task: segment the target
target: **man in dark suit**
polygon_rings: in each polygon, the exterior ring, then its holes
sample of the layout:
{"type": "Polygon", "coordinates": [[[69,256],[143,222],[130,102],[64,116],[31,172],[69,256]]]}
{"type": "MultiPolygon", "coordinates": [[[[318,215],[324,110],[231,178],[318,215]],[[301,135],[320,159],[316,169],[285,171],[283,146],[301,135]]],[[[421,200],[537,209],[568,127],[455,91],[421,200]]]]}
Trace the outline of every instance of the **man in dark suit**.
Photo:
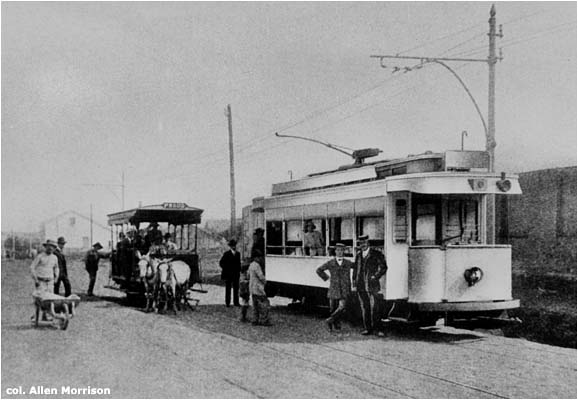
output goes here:
{"type": "Polygon", "coordinates": [[[337,243],[335,247],[335,257],[319,267],[316,271],[319,276],[325,281],[330,279],[330,283],[328,292],[328,296],[330,304],[330,317],[325,321],[330,331],[333,329],[337,330],[341,330],[340,320],[345,312],[347,300],[349,296],[351,289],[350,270],[355,267],[352,262],[343,258],[345,248],[345,244],[337,243]],[[328,270],[330,275],[328,276],[326,272],[328,270]]]}
{"type": "Polygon", "coordinates": [[[381,316],[379,313],[379,292],[381,289],[379,280],[387,271],[387,264],[384,256],[380,251],[369,248],[369,237],[367,235],[358,237],[357,241],[359,246],[359,249],[356,255],[353,277],[354,287],[356,288],[360,303],[362,314],[364,329],[361,334],[368,335],[374,332],[383,334],[380,329],[381,321],[381,316]]]}
{"type": "Polygon", "coordinates": [[[68,277],[66,260],[63,251],[66,242],[65,238],[61,236],[57,240],[57,246],[53,254],[58,258],[59,275],[54,285],[54,294],[59,294],[60,284],[62,281],[64,288],[64,296],[67,297],[71,295],[71,287],[70,282],[68,277]]]}
{"type": "Polygon", "coordinates": [[[221,280],[224,280],[226,285],[225,300],[225,305],[229,308],[231,300],[231,287],[233,290],[233,301],[235,306],[240,306],[239,299],[239,284],[241,263],[240,254],[236,249],[237,241],[233,239],[228,242],[229,250],[226,251],[221,258],[219,263],[222,270],[221,275],[221,280]]]}

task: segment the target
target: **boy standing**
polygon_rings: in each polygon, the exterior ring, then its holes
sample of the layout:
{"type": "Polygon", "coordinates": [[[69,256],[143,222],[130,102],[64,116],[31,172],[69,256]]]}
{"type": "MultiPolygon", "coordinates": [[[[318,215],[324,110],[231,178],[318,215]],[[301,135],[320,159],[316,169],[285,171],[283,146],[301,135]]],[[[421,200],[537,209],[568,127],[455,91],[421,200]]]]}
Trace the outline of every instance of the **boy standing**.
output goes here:
{"type": "Polygon", "coordinates": [[[249,266],[249,262],[243,262],[241,266],[240,278],[239,283],[239,294],[241,305],[241,315],[240,322],[248,322],[247,315],[249,305],[250,295],[250,291],[249,287],[250,281],[248,270],[249,266]]]}
{"type": "Polygon", "coordinates": [[[262,253],[260,251],[256,251],[253,255],[253,260],[250,265],[248,270],[250,282],[249,285],[250,292],[253,302],[253,311],[254,319],[252,323],[254,325],[272,326],[269,320],[269,310],[270,304],[265,291],[266,279],[261,266],[264,265],[264,261],[262,253]]]}

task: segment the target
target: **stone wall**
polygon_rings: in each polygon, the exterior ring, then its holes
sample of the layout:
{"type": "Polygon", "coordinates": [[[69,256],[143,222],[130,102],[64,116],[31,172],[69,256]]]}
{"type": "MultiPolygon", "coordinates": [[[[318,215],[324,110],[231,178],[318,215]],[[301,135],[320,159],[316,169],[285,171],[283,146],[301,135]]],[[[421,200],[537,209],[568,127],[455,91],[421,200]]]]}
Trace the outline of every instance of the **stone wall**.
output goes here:
{"type": "Polygon", "coordinates": [[[542,273],[550,272],[576,275],[576,243],[577,221],[576,205],[577,197],[577,167],[568,167],[527,172],[519,174],[523,194],[518,196],[497,196],[496,202],[497,242],[510,243],[513,247],[514,268],[525,272],[542,273]]]}

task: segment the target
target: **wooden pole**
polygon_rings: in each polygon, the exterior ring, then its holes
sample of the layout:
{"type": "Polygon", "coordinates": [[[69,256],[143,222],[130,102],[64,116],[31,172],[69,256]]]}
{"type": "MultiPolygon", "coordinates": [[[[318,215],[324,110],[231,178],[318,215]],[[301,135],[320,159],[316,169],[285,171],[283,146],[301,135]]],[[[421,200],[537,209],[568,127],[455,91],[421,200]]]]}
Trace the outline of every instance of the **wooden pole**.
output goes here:
{"type": "Polygon", "coordinates": [[[233,141],[232,116],[230,103],[227,107],[226,113],[228,118],[229,147],[230,169],[230,196],[231,210],[230,233],[230,238],[234,238],[236,231],[235,227],[236,225],[236,217],[235,188],[234,158],[233,141]]]}

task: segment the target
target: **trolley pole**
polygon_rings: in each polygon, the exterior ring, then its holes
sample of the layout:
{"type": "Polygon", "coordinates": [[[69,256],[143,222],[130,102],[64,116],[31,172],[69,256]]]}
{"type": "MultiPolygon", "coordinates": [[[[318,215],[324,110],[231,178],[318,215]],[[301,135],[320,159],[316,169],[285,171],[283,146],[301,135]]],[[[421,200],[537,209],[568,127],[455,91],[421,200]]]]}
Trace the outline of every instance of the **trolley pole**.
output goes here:
{"type": "Polygon", "coordinates": [[[230,198],[231,210],[230,233],[232,239],[236,232],[236,217],[235,188],[234,158],[233,141],[232,116],[230,103],[229,105],[227,105],[226,113],[228,120],[229,147],[230,169],[230,198]]]}

